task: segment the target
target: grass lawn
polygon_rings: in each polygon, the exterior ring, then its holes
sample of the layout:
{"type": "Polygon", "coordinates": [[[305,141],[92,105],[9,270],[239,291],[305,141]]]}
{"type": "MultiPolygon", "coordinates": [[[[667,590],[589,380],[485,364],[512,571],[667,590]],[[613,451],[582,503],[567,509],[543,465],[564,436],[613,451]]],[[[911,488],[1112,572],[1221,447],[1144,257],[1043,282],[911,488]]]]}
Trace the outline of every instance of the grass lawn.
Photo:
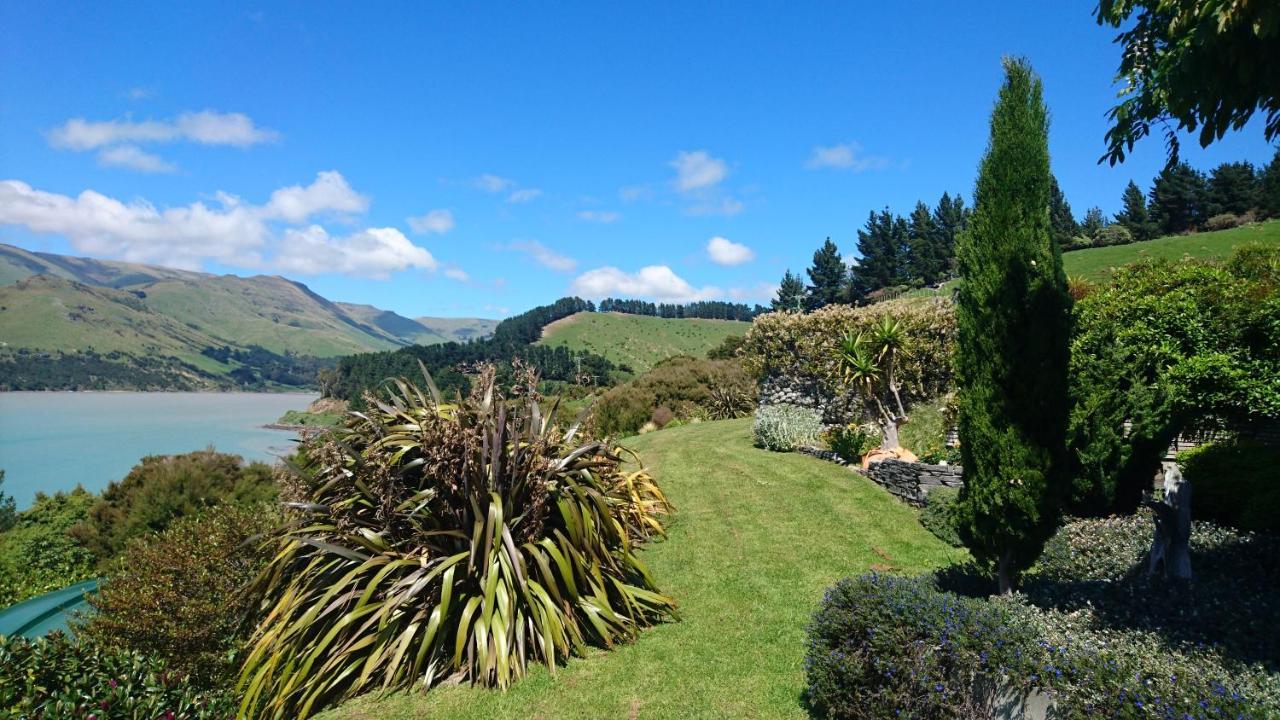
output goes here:
{"type": "Polygon", "coordinates": [[[677,319],[614,313],[579,313],[550,324],[544,330],[540,344],[551,346],[566,346],[575,350],[586,350],[602,355],[616,364],[627,364],[639,375],[664,359],[678,355],[701,357],[732,335],[745,335],[751,323],[737,321],[687,318],[677,319]]]}
{"type": "Polygon", "coordinates": [[[1248,243],[1261,243],[1274,246],[1280,244],[1280,219],[1221,231],[1166,237],[1132,244],[1075,251],[1063,254],[1064,268],[1069,275],[1079,275],[1092,282],[1105,281],[1116,268],[1136,262],[1146,257],[1178,260],[1186,256],[1194,258],[1226,258],[1236,246],[1248,243]]]}
{"type": "Polygon", "coordinates": [[[569,662],[553,678],[542,668],[505,693],[464,686],[442,687],[423,693],[361,698],[322,716],[329,719],[391,720],[417,718],[805,718],[803,666],[804,628],[826,588],[841,577],[870,569],[917,572],[962,556],[920,527],[916,513],[868,481],[838,466],[803,455],[770,453],[750,446],[751,419],[695,424],[648,434],[628,441],[662,483],[677,510],[668,538],[643,553],[660,587],[680,601],[682,620],[643,632],[637,643],[569,662]]]}

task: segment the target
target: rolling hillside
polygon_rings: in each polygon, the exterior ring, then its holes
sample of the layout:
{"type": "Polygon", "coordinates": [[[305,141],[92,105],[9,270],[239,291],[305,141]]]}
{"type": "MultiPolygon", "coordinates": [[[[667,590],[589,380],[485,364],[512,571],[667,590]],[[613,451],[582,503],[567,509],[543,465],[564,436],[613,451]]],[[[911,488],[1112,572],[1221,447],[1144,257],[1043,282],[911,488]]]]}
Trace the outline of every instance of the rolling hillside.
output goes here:
{"type": "Polygon", "coordinates": [[[598,312],[594,313],[579,313],[547,325],[539,344],[553,347],[564,346],[574,350],[586,350],[603,356],[616,364],[629,366],[635,373],[643,373],[665,358],[677,355],[703,356],[729,336],[745,334],[751,323],[736,321],[686,318],[676,319],[637,315],[598,312]]]}
{"type": "Polygon", "coordinates": [[[1261,243],[1269,245],[1280,245],[1280,219],[1267,222],[1219,231],[1167,237],[1125,245],[1079,250],[1063,254],[1064,268],[1069,275],[1077,275],[1094,282],[1106,280],[1115,269],[1148,257],[1175,260],[1188,256],[1195,258],[1224,258],[1237,246],[1248,243],[1261,243]]]}
{"type": "Polygon", "coordinates": [[[277,276],[216,275],[137,264],[39,253],[0,243],[0,306],[0,350],[11,355],[22,349],[48,353],[74,353],[91,348],[98,353],[114,353],[111,362],[136,364],[144,357],[192,365],[213,375],[200,381],[204,386],[239,367],[236,361],[219,362],[202,353],[205,348],[227,348],[234,352],[252,352],[255,346],[273,354],[331,358],[360,352],[481,337],[492,329],[492,321],[476,319],[412,319],[370,306],[335,303],[316,294],[303,284],[277,276]]]}

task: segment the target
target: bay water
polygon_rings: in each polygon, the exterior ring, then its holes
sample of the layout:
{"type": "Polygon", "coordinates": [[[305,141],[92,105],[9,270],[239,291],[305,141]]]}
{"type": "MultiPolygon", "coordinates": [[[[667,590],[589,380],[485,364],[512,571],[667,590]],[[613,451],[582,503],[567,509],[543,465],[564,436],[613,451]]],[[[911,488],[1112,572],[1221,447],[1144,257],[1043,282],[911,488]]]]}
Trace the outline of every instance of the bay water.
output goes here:
{"type": "Polygon", "coordinates": [[[316,395],[289,393],[73,392],[0,392],[0,469],[6,471],[2,491],[15,498],[19,509],[29,506],[38,490],[48,494],[82,485],[89,491],[101,491],[110,481],[121,479],[146,455],[184,453],[213,447],[219,451],[241,455],[247,460],[271,461],[292,451],[294,432],[263,428],[291,409],[304,410],[316,395]]]}

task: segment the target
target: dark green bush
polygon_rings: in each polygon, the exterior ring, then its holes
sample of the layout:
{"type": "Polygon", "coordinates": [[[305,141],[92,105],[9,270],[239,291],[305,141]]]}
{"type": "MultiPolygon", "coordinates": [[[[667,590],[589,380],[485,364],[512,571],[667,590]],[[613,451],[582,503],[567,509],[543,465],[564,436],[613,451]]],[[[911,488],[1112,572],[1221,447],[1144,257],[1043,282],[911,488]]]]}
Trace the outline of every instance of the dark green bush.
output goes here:
{"type": "Polygon", "coordinates": [[[98,497],[78,487],[70,492],[60,492],[51,496],[39,493],[31,507],[18,514],[12,528],[0,535],[0,608],[93,577],[93,559],[91,553],[67,533],[71,528],[86,519],[98,497]]]}
{"type": "Polygon", "coordinates": [[[830,718],[963,718],[980,716],[983,700],[974,689],[973,675],[979,672],[1005,674],[1026,685],[1032,658],[1023,654],[1035,646],[1036,635],[1001,605],[937,591],[926,578],[911,579],[873,574],[841,581],[828,590],[807,631],[806,671],[809,703],[830,718]]]}
{"type": "Polygon", "coordinates": [[[145,457],[123,480],[111,483],[91,510],[88,519],[71,530],[71,534],[101,562],[111,559],[123,550],[130,539],[163,530],[179,518],[222,503],[250,506],[275,499],[277,492],[270,466],[259,462],[245,464],[239,456],[215,452],[211,449],[179,455],[145,457]]]}
{"type": "Polygon", "coordinates": [[[1049,695],[1055,705],[1051,717],[1073,720],[1091,718],[1270,718],[1280,711],[1280,697],[1275,676],[1223,661],[1209,650],[1173,652],[1147,634],[1092,633],[1067,616],[1030,607],[1018,600],[968,598],[940,590],[927,578],[897,578],[872,574],[842,581],[828,591],[808,630],[806,668],[809,701],[816,711],[832,718],[992,718],[993,690],[1019,695],[1037,691],[1049,695]]]}
{"type": "Polygon", "coordinates": [[[229,685],[241,659],[238,651],[245,634],[245,618],[250,609],[250,600],[243,591],[261,570],[267,558],[249,538],[269,532],[282,522],[282,516],[271,505],[249,508],[221,505],[181,519],[159,534],[134,539],[111,567],[97,594],[89,598],[96,611],[78,632],[104,646],[136,651],[164,661],[174,670],[189,675],[196,686],[210,688],[229,685]]]}
{"type": "MultiPolygon", "coordinates": [[[[0,490],[0,534],[13,527],[17,519],[16,502],[14,498],[0,490]]],[[[0,469],[0,487],[2,487],[5,475],[4,469],[0,469]]]]}
{"type": "Polygon", "coordinates": [[[963,543],[955,529],[953,517],[954,508],[958,495],[958,489],[944,486],[932,489],[925,497],[925,503],[920,515],[921,524],[939,539],[954,547],[961,547],[963,543]]]}
{"type": "Polygon", "coordinates": [[[36,720],[154,720],[158,719],[209,720],[235,717],[235,703],[225,694],[202,692],[188,685],[182,675],[168,670],[162,663],[135,653],[104,648],[90,642],[73,640],[59,632],[42,639],[0,638],[0,716],[36,720]]]}
{"type": "Polygon", "coordinates": [[[1185,478],[1193,484],[1192,508],[1195,517],[1243,530],[1280,533],[1280,448],[1247,441],[1208,444],[1180,453],[1177,459],[1185,478]]]}
{"type": "Polygon", "coordinates": [[[732,335],[725,337],[720,344],[707,352],[707,358],[714,360],[725,360],[732,359],[738,356],[745,343],[745,335],[732,335]]]}
{"type": "Polygon", "coordinates": [[[880,444],[881,439],[878,433],[857,424],[851,424],[833,428],[824,434],[824,438],[829,449],[843,460],[849,463],[859,463],[863,457],[880,444]]]}

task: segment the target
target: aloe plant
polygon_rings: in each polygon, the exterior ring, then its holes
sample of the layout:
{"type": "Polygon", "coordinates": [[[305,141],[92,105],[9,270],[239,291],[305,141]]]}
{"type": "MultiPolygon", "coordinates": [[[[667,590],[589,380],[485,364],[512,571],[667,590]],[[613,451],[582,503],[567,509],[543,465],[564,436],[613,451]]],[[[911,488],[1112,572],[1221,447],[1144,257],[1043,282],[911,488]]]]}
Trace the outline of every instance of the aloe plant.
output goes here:
{"type": "Polygon", "coordinates": [[[538,662],[555,671],[556,663],[593,645],[606,647],[635,638],[638,629],[674,616],[675,602],[661,593],[635,551],[638,544],[663,532],[662,518],[672,509],[658,486],[642,468],[625,468],[618,450],[599,442],[575,443],[577,425],[563,432],[554,425],[555,408],[542,412],[531,377],[515,397],[504,398],[490,369],[483,372],[470,396],[445,404],[427,377],[428,393],[403,380],[395,381],[387,404],[370,397],[367,413],[353,413],[341,431],[305,442],[301,455],[311,460],[293,482],[301,488],[296,522],[273,539],[275,558],[257,582],[263,614],[241,674],[242,714],[253,717],[305,717],[332,703],[372,689],[425,689],[447,678],[504,688],[538,662]]]}

